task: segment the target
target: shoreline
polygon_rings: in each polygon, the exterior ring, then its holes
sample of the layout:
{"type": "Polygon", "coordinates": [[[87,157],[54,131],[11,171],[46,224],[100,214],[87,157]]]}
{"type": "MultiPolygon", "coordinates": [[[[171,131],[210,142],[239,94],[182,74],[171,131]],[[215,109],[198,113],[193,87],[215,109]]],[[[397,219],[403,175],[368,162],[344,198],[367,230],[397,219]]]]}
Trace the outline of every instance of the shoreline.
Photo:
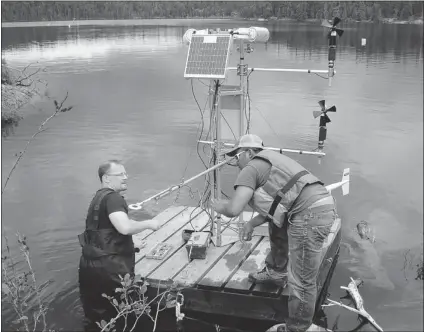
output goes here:
{"type": "Polygon", "coordinates": [[[26,87],[7,84],[1,84],[1,122],[2,128],[12,125],[16,124],[24,118],[25,111],[23,111],[26,107],[37,102],[38,97],[41,97],[39,90],[32,87],[26,87]]]}
{"type": "MultiPolygon", "coordinates": [[[[197,21],[201,20],[216,21],[229,21],[233,20],[240,21],[247,21],[251,22],[254,21],[264,23],[270,22],[287,21],[310,22],[320,22],[320,19],[312,19],[298,20],[290,18],[274,18],[272,17],[268,19],[254,18],[228,17],[209,17],[207,18],[197,17],[191,18],[162,18],[140,19],[116,19],[118,20],[108,19],[82,20],[68,21],[41,21],[19,22],[4,22],[1,24],[1,28],[16,27],[54,26],[70,26],[103,25],[106,21],[108,25],[145,25],[154,24],[161,22],[175,20],[197,21]]],[[[384,18],[374,22],[371,20],[358,21],[351,19],[344,19],[345,22],[350,23],[358,23],[391,24],[407,24],[422,25],[424,19],[420,18],[413,20],[399,20],[392,18],[384,18]]]]}

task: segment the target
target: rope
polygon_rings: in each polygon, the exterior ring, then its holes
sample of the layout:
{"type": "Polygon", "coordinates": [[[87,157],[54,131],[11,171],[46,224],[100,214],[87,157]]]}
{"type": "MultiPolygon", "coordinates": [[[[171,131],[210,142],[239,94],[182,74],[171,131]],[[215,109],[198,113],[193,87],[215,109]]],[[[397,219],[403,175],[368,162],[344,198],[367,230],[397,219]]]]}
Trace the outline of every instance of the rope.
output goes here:
{"type": "MultiPolygon", "coordinates": [[[[249,91],[249,76],[252,74],[253,70],[248,74],[247,79],[247,96],[249,103],[249,117],[247,117],[246,108],[245,109],[245,113],[247,121],[247,132],[245,133],[248,133],[250,126],[251,108],[251,103],[253,103],[253,101],[251,99],[249,91]]],[[[275,131],[268,121],[266,119],[262,113],[258,108],[259,107],[254,106],[264,120],[267,124],[276,137],[280,138],[275,131]]]]}
{"type": "Polygon", "coordinates": [[[255,106],[256,109],[264,120],[275,135],[276,136],[279,138],[280,138],[278,135],[266,119],[259,109],[255,106]]]}

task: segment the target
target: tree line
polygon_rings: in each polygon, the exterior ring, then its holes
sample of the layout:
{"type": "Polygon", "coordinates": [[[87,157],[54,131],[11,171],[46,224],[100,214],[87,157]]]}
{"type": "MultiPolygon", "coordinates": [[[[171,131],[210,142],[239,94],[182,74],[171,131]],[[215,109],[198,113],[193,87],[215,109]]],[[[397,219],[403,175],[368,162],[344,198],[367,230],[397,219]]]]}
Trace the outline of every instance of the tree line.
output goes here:
{"type": "Polygon", "coordinates": [[[330,2],[288,1],[258,1],[252,2],[214,1],[171,1],[167,2],[129,1],[86,1],[82,2],[50,1],[2,1],[2,22],[43,21],[113,19],[141,19],[164,18],[205,18],[220,17],[276,19],[285,18],[301,20],[312,19],[330,19],[337,16],[345,20],[368,21],[380,21],[386,19],[411,20],[423,17],[423,1],[334,1],[330,2]]]}

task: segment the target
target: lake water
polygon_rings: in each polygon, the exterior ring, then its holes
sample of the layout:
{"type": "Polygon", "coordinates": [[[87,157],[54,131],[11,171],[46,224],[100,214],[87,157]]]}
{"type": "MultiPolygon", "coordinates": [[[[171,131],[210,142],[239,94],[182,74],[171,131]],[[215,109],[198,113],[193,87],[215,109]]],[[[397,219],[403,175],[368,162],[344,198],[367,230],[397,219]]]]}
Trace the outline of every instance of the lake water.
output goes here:
{"type": "MultiPolygon", "coordinates": [[[[203,166],[196,152],[200,113],[192,93],[191,83],[183,77],[188,47],[181,40],[187,28],[242,27],[263,24],[271,31],[268,44],[253,45],[254,52],[246,55],[246,62],[252,67],[315,69],[327,69],[327,31],[317,23],[271,23],[240,21],[188,20],[150,21],[104,22],[100,25],[2,27],[2,55],[11,66],[21,68],[32,62],[31,68],[45,68],[40,77],[47,81],[49,95],[59,100],[69,93],[66,105],[73,105],[74,109],[51,120],[46,131],[38,135],[15,171],[2,198],[2,222],[12,244],[14,231],[27,234],[34,269],[40,281],[53,280],[45,292],[51,307],[47,318],[52,329],[81,330],[83,314],[78,296],[77,273],[80,251],[77,236],[83,229],[88,203],[99,185],[96,173],[99,163],[110,158],[122,159],[130,176],[127,198],[129,203],[140,201],[203,170],[203,166]]],[[[423,331],[423,282],[416,279],[416,267],[422,254],[423,228],[423,26],[408,25],[342,24],[345,32],[338,42],[335,77],[330,88],[327,81],[313,74],[253,72],[250,77],[251,117],[251,132],[260,135],[268,146],[312,150],[317,147],[318,120],[313,118],[312,111],[319,110],[318,101],[324,98],[329,106],[337,105],[337,112],[330,114],[325,150],[327,154],[319,166],[316,157],[289,154],[327,183],[339,181],[344,168],[351,168],[350,195],[342,197],[339,191],[335,193],[343,226],[341,254],[329,291],[333,300],[345,294],[339,287],[348,284],[350,276],[365,280],[361,292],[367,310],[386,331],[423,331]],[[376,240],[374,244],[361,240],[353,229],[360,220],[367,220],[375,229],[376,240]],[[367,38],[366,47],[361,47],[361,38],[367,38]]],[[[25,110],[25,118],[15,127],[5,132],[2,141],[2,181],[6,178],[19,152],[39,126],[54,110],[52,100],[45,99],[25,110]]],[[[358,324],[357,315],[337,307],[327,307],[325,311],[329,328],[338,322],[338,330],[353,330],[358,324]]],[[[149,218],[174,202],[174,195],[135,215],[137,219],[149,218]]],[[[194,80],[193,88],[201,107],[206,103],[207,81],[194,80]]],[[[230,195],[236,170],[228,167],[224,171],[224,191],[230,195]]],[[[183,190],[176,204],[195,205],[197,195],[192,199],[188,190],[183,190]]],[[[9,327],[10,310],[2,309],[2,329],[9,327]]],[[[192,184],[193,191],[203,189],[203,179],[192,184]]],[[[236,66],[238,52],[234,49],[229,65],[236,66]]],[[[360,329],[374,331],[369,324],[360,329]]]]}

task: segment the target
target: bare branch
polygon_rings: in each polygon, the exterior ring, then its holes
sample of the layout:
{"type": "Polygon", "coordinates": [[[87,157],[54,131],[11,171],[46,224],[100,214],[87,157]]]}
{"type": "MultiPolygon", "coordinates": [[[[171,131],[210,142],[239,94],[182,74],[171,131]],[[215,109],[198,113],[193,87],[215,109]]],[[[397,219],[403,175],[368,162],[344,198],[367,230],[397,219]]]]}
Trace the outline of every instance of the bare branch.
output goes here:
{"type": "Polygon", "coordinates": [[[39,68],[34,72],[30,74],[26,74],[26,70],[33,64],[31,63],[30,63],[21,71],[21,75],[16,79],[15,85],[18,86],[22,86],[27,87],[32,85],[34,81],[31,79],[30,78],[40,72],[41,68],[39,68]],[[25,84],[22,82],[26,80],[29,80],[30,82],[29,84],[25,84]]]}
{"type": "Polygon", "coordinates": [[[340,286],[341,289],[345,289],[350,295],[354,301],[357,309],[351,307],[339,302],[328,299],[331,305],[325,305],[328,306],[333,305],[337,305],[355,313],[367,319],[378,331],[383,332],[383,329],[379,326],[368,312],[364,309],[362,296],[361,296],[357,287],[357,283],[352,277],[350,282],[347,287],[343,286],[340,286]]]}
{"type": "Polygon", "coordinates": [[[37,132],[36,131],[28,141],[23,151],[19,155],[19,156],[15,162],[6,179],[1,193],[3,194],[10,179],[15,169],[22,158],[28,149],[29,146],[36,136],[45,130],[44,127],[47,123],[49,121],[59,113],[62,111],[62,107],[68,96],[68,92],[67,92],[65,97],[60,104],[56,106],[56,108],[55,112],[44,121],[40,126],[37,132]]]}

